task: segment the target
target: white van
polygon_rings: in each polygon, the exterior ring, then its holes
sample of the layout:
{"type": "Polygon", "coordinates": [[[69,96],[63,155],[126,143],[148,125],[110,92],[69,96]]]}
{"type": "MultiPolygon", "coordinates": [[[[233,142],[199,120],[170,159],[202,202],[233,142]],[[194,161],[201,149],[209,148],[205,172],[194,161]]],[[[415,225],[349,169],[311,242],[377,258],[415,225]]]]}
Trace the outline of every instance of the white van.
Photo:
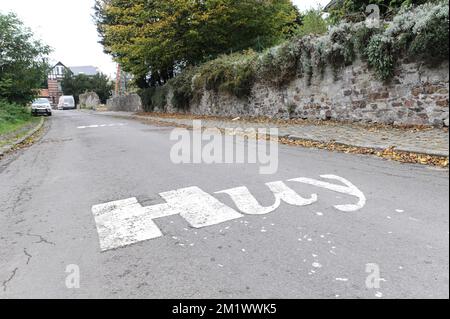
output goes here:
{"type": "Polygon", "coordinates": [[[58,110],[75,109],[76,107],[75,100],[73,96],[61,96],[59,100],[58,106],[58,110]]]}

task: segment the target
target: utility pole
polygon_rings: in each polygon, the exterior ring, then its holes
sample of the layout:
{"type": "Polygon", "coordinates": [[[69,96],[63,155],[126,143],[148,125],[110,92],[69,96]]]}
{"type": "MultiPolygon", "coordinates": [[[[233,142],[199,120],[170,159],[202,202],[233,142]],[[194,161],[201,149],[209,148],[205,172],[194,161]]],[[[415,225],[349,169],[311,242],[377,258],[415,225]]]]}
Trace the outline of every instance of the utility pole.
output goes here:
{"type": "Polygon", "coordinates": [[[119,62],[117,65],[116,79],[115,94],[117,96],[121,95],[120,94],[121,80],[121,68],[119,62]]]}

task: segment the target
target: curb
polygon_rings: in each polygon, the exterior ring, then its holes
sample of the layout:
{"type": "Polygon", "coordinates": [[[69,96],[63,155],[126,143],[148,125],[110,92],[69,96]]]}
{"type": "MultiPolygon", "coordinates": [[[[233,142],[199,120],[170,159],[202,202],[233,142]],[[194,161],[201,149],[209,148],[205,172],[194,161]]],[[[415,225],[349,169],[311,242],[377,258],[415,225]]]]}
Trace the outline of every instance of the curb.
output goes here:
{"type": "Polygon", "coordinates": [[[4,156],[5,154],[9,152],[18,145],[22,143],[26,140],[28,139],[43,127],[44,121],[45,123],[44,117],[41,117],[39,123],[24,136],[17,139],[11,143],[5,146],[1,147],[0,148],[0,157],[4,156]]]}
{"type": "MultiPolygon", "coordinates": [[[[424,152],[419,150],[400,148],[394,147],[394,150],[398,152],[409,153],[428,156],[443,157],[449,157],[449,153],[437,152],[430,151],[428,152],[424,152]]],[[[334,142],[335,145],[347,147],[352,147],[364,149],[372,149],[376,151],[383,151],[387,149],[379,146],[372,145],[368,145],[348,144],[340,142],[334,142]]],[[[298,136],[293,135],[289,135],[285,138],[295,141],[303,141],[319,143],[332,143],[329,141],[324,141],[316,139],[307,138],[303,138],[298,136]]]]}
{"type": "MultiPolygon", "coordinates": [[[[169,125],[178,125],[176,123],[162,119],[159,119],[137,115],[133,113],[129,115],[125,115],[119,114],[116,115],[112,114],[105,114],[93,113],[96,114],[118,118],[135,120],[154,121],[165,123],[169,125]]],[[[395,148],[396,151],[401,152],[435,157],[448,158],[449,154],[439,152],[435,152],[431,151],[430,152],[426,152],[415,150],[411,150],[400,148],[395,148]]],[[[273,138],[283,138],[288,139],[294,141],[304,141],[318,143],[330,143],[330,141],[325,141],[318,139],[314,139],[307,137],[303,137],[294,135],[286,134],[277,136],[273,136],[273,138]]],[[[376,151],[383,151],[387,149],[385,148],[377,146],[364,145],[366,146],[336,142],[333,144],[348,147],[353,147],[362,149],[364,148],[368,149],[372,149],[376,151]]]]}

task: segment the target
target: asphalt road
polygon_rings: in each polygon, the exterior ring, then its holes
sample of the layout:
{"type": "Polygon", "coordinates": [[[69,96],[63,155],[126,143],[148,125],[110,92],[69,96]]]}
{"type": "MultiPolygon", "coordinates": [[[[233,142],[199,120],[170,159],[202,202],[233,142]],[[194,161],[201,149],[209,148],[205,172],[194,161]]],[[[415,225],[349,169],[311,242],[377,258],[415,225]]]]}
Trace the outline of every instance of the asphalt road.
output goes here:
{"type": "Polygon", "coordinates": [[[134,121],[73,111],[57,112],[47,123],[47,132],[36,144],[0,160],[0,298],[338,298],[449,298],[449,176],[447,171],[416,165],[407,165],[370,157],[285,146],[280,146],[278,172],[274,175],[260,175],[256,165],[240,165],[172,164],[169,156],[173,143],[168,139],[172,128],[148,125],[134,121]],[[314,192],[319,196],[317,202],[307,206],[296,206],[285,203],[269,214],[251,215],[203,228],[194,228],[179,215],[161,218],[155,221],[164,236],[102,252],[92,206],[135,197],[143,207],[165,203],[159,194],[188,187],[196,186],[235,211],[240,210],[227,194],[214,194],[219,191],[245,185],[262,206],[273,205],[274,198],[265,183],[281,181],[307,198],[314,192]],[[320,187],[286,181],[301,177],[326,181],[319,176],[332,174],[345,178],[364,194],[366,201],[362,208],[351,212],[338,211],[334,205],[354,204],[359,201],[355,197],[320,187]],[[71,269],[69,265],[79,266],[80,288],[70,289],[66,286],[71,269]],[[373,274],[379,286],[370,284],[373,274]]]}

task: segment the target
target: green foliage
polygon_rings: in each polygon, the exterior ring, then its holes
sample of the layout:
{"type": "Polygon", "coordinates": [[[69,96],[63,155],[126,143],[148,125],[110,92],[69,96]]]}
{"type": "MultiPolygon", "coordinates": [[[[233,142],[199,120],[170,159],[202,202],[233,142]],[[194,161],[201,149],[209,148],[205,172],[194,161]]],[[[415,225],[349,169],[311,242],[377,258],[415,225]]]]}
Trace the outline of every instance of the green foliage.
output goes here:
{"type": "Polygon", "coordinates": [[[93,92],[97,93],[103,105],[109,97],[110,98],[114,87],[113,83],[109,80],[107,76],[103,74],[97,74],[93,76],[88,76],[84,74],[80,74],[76,76],[69,72],[67,72],[64,77],[61,84],[63,91],[65,95],[73,95],[78,103],[80,95],[89,92],[93,92]]]}
{"type": "Polygon", "coordinates": [[[394,64],[395,60],[393,52],[393,44],[388,39],[384,39],[382,35],[376,35],[372,37],[367,47],[367,56],[369,65],[373,67],[379,76],[383,80],[387,80],[391,78],[393,74],[394,70],[394,64]]]}
{"type": "Polygon", "coordinates": [[[364,59],[367,59],[367,45],[375,34],[379,32],[379,30],[375,28],[370,28],[363,24],[360,28],[356,28],[356,29],[352,36],[352,40],[354,45],[355,51],[357,55],[364,59]]]}
{"type": "Polygon", "coordinates": [[[329,19],[332,23],[337,24],[343,20],[351,22],[359,22],[365,20],[367,15],[366,10],[367,6],[372,5],[378,5],[380,10],[380,18],[384,18],[396,14],[401,8],[408,7],[412,5],[420,5],[430,1],[431,0],[337,0],[334,5],[329,11],[330,15],[329,19]]]}
{"type": "Polygon", "coordinates": [[[393,21],[388,23],[385,27],[378,30],[371,37],[365,51],[369,64],[373,67],[380,78],[384,80],[389,80],[394,73],[397,60],[405,58],[413,61],[417,61],[432,65],[437,65],[448,59],[449,47],[449,13],[448,0],[435,3],[429,3],[413,8],[404,8],[394,17],[393,21]]]}
{"type": "Polygon", "coordinates": [[[279,46],[268,50],[262,54],[258,62],[258,74],[260,78],[279,86],[289,82],[292,79],[296,77],[298,68],[300,49],[297,42],[293,41],[289,41],[279,46]]]}
{"type": "Polygon", "coordinates": [[[355,44],[353,40],[353,24],[343,23],[331,29],[329,33],[329,40],[331,44],[328,49],[326,55],[327,62],[332,66],[336,78],[338,73],[341,68],[350,64],[354,61],[356,57],[355,48],[355,44]]]}
{"type": "Polygon", "coordinates": [[[327,21],[323,17],[323,11],[322,7],[317,9],[311,9],[307,11],[302,17],[302,23],[297,32],[297,36],[317,35],[321,35],[327,32],[328,25],[327,21]]]}
{"type": "Polygon", "coordinates": [[[138,93],[141,97],[144,109],[147,112],[151,112],[155,110],[155,109],[164,110],[167,102],[167,87],[153,87],[139,90],[138,93]]]}
{"type": "Polygon", "coordinates": [[[140,87],[163,85],[182,69],[212,60],[225,53],[238,52],[249,49],[260,50],[276,44],[290,36],[295,30],[299,22],[299,13],[290,0],[208,0],[202,1],[180,0],[98,0],[95,7],[97,26],[106,52],[112,54],[125,70],[133,74],[140,87]]]}
{"type": "Polygon", "coordinates": [[[8,132],[13,130],[23,124],[31,120],[32,118],[30,111],[25,107],[21,105],[15,103],[11,103],[4,100],[0,99],[0,135],[8,132]]]}
{"type": "Polygon", "coordinates": [[[179,109],[188,110],[190,106],[190,102],[194,96],[193,85],[193,78],[195,74],[195,68],[189,68],[174,78],[173,78],[167,83],[172,89],[173,94],[172,101],[173,106],[179,109]]]}
{"type": "Polygon", "coordinates": [[[448,10],[446,14],[437,15],[416,32],[417,33],[415,37],[411,42],[409,50],[409,56],[414,57],[418,60],[422,61],[432,66],[436,66],[444,60],[448,58],[449,54],[449,23],[448,10]]]}
{"type": "Polygon", "coordinates": [[[25,104],[33,100],[41,87],[45,81],[49,69],[46,56],[50,53],[50,48],[39,41],[34,39],[33,33],[27,28],[23,24],[15,15],[11,13],[6,15],[0,14],[0,99],[4,99],[10,101],[25,104]]]}
{"type": "Polygon", "coordinates": [[[243,98],[249,96],[255,79],[254,64],[257,55],[254,51],[250,50],[240,54],[235,54],[226,56],[222,56],[217,59],[207,63],[197,70],[193,84],[196,91],[200,91],[204,88],[210,90],[225,92],[232,94],[240,98],[243,98]]]}

